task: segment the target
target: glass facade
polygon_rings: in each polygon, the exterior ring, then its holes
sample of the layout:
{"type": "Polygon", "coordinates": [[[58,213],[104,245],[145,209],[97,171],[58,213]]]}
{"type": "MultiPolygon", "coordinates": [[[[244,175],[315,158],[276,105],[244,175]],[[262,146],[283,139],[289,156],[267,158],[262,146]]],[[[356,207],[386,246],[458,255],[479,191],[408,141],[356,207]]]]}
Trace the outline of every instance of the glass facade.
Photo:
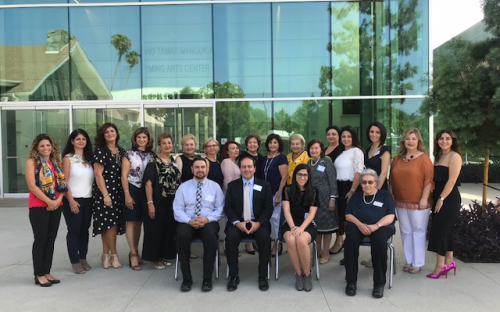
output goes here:
{"type": "Polygon", "coordinates": [[[324,128],[329,125],[351,125],[360,130],[360,138],[365,144],[364,131],[369,122],[380,119],[390,130],[390,144],[394,146],[400,133],[410,125],[420,127],[427,141],[429,120],[417,112],[428,86],[424,81],[429,71],[428,0],[260,2],[194,3],[169,4],[165,1],[140,1],[84,0],[85,7],[66,0],[32,0],[18,1],[0,0],[0,66],[1,150],[3,178],[1,194],[27,192],[23,180],[24,160],[32,138],[41,131],[56,132],[62,145],[71,130],[81,126],[93,137],[100,123],[111,121],[118,125],[124,147],[130,147],[130,134],[139,126],[149,126],[155,135],[165,131],[171,132],[177,145],[183,134],[194,133],[201,143],[209,137],[243,142],[247,133],[257,133],[263,137],[274,131],[287,140],[292,133],[302,133],[307,140],[314,138],[324,139],[324,128]]]}

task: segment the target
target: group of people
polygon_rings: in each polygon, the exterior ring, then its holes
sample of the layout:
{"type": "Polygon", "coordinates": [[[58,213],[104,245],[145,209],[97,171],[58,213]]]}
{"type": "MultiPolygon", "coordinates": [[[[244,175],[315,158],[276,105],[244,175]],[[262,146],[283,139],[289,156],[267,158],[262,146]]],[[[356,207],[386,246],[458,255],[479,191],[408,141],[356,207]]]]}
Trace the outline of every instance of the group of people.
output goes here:
{"type": "Polygon", "coordinates": [[[459,213],[461,199],[457,186],[462,163],[456,135],[452,131],[442,130],[436,135],[434,152],[435,164],[433,168],[418,128],[409,128],[401,137],[397,154],[391,164],[391,148],[385,145],[387,131],[382,123],[375,121],[365,131],[370,146],[363,152],[356,130],[350,126],[341,127],[331,126],[326,129],[327,148],[318,138],[307,143],[301,134],[293,134],[289,140],[291,153],[284,155],[284,141],[278,134],[270,134],[265,140],[266,156],[259,153],[261,138],[253,134],[246,136],[244,153],[236,141],[225,142],[219,162],[219,142],[212,137],[203,143],[204,157],[196,153],[197,138],[189,133],[181,139],[182,153],[174,159],[172,152],[174,145],[171,134],[163,133],[157,137],[158,153],[153,152],[154,140],[146,127],[138,128],[131,137],[132,148],[126,152],[119,144],[120,135],[117,126],[105,122],[96,133],[94,148],[86,131],[79,128],[71,133],[61,155],[51,135],[41,134],[34,139],[26,165],[26,178],[29,189],[29,215],[34,234],[33,255],[35,283],[45,288],[61,282],[50,274],[54,244],[62,210],[68,227],[67,248],[73,271],[77,274],[84,274],[91,268],[86,259],[90,226],[93,220],[93,236],[101,235],[103,252],[101,261],[104,269],[122,267],[116,247],[117,235],[125,234],[129,248],[128,261],[131,269],[140,270],[145,260],[156,269],[165,269],[178,254],[183,278],[181,291],[190,291],[193,284],[189,259],[198,257],[191,252],[191,242],[198,237],[204,245],[202,291],[212,290],[212,273],[218,248],[220,220],[225,221],[225,249],[229,271],[228,291],[235,291],[239,285],[238,246],[243,239],[251,239],[245,245],[246,253],[253,254],[258,251],[258,288],[264,291],[268,289],[267,272],[270,257],[282,252],[284,242],[295,272],[295,286],[297,290],[311,291],[312,287],[310,243],[316,240],[321,265],[329,262],[330,255],[345,252],[341,262],[346,268],[346,295],[356,295],[359,249],[362,239],[368,235],[371,239],[371,259],[361,263],[373,267],[373,297],[382,298],[387,268],[387,240],[394,234],[397,215],[406,262],[402,271],[414,274],[420,272],[425,260],[425,244],[428,220],[432,210],[432,222],[428,250],[438,253],[435,268],[427,277],[438,278],[457,268],[453,258],[453,228],[459,213]],[[142,230],[144,234],[141,255],[139,245],[142,230]]]}

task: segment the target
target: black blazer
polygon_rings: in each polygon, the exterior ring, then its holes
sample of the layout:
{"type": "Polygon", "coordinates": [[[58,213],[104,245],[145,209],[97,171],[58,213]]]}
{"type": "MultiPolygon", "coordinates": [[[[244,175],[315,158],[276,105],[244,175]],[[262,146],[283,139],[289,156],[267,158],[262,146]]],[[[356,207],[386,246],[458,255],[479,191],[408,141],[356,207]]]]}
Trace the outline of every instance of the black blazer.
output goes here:
{"type": "MultiPolygon", "coordinates": [[[[270,228],[270,224],[269,221],[272,215],[274,209],[273,204],[273,196],[271,193],[271,188],[268,182],[254,177],[254,186],[258,185],[262,186],[261,192],[253,189],[253,213],[256,221],[260,222],[262,226],[270,228]]],[[[225,201],[224,211],[228,221],[227,225],[230,226],[236,221],[243,221],[243,178],[236,179],[228,184],[225,201]]]]}

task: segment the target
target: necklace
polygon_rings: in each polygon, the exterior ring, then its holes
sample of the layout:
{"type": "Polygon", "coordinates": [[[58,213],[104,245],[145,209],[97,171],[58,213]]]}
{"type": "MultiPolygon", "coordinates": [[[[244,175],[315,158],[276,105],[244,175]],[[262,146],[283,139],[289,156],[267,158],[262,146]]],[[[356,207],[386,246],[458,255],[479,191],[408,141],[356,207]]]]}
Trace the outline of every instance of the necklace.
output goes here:
{"type": "Polygon", "coordinates": [[[312,158],[311,161],[311,166],[313,166],[313,167],[317,165],[317,164],[320,160],[322,158],[318,158],[314,164],[314,162],[312,158]]]}
{"type": "Polygon", "coordinates": [[[267,173],[273,160],[274,160],[274,156],[273,158],[267,158],[266,161],[264,168],[264,175],[266,182],[267,180],[267,173]]]}
{"type": "MultiPolygon", "coordinates": [[[[377,192],[376,190],[375,193],[374,192],[373,197],[371,201],[369,202],[368,203],[365,198],[365,194],[363,191],[363,200],[365,204],[369,205],[373,203],[375,199],[375,196],[377,192]]],[[[367,195],[370,196],[372,195],[367,195]]]]}
{"type": "Polygon", "coordinates": [[[408,158],[406,155],[403,157],[403,161],[406,163],[410,161],[414,158],[414,154],[410,155],[408,158]]]}

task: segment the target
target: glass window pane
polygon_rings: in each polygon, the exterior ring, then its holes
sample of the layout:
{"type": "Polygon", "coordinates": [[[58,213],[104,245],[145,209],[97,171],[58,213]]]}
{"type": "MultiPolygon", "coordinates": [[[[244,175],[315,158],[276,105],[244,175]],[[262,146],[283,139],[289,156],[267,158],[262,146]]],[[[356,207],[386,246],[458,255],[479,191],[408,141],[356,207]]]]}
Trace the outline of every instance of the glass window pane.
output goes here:
{"type": "Polygon", "coordinates": [[[24,172],[26,160],[34,138],[39,134],[46,133],[52,136],[58,146],[60,152],[62,152],[69,133],[69,114],[68,110],[21,110],[17,111],[2,111],[2,141],[3,189],[5,193],[27,193],[28,189],[26,184],[24,172]]]}
{"type": "Polygon", "coordinates": [[[24,8],[20,9],[12,9],[0,10],[0,16],[3,21],[0,25],[0,94],[3,101],[61,101],[70,99],[69,78],[69,39],[67,19],[67,8],[24,8]]]}
{"type": "MultiPolygon", "coordinates": [[[[11,5],[30,4],[55,4],[68,3],[68,0],[0,0],[0,5],[11,5]]],[[[73,0],[70,1],[73,2],[73,0]]]]}
{"type": "Polygon", "coordinates": [[[326,47],[329,41],[328,31],[330,23],[329,3],[325,2],[314,3],[309,2],[305,3],[273,3],[273,75],[274,97],[306,96],[320,96],[322,91],[319,87],[321,76],[321,67],[330,65],[330,56],[326,47]]]}
{"type": "Polygon", "coordinates": [[[213,79],[212,52],[212,30],[211,5],[166,5],[164,6],[146,6],[142,8],[142,32],[143,62],[143,99],[195,98],[205,97],[204,88],[211,87],[213,79]]]}
{"type": "Polygon", "coordinates": [[[134,6],[124,7],[74,7],[70,8],[70,21],[71,33],[74,38],[72,46],[72,65],[72,100],[102,100],[141,99],[140,67],[141,69],[140,41],[139,8],[134,6]]]}
{"type": "Polygon", "coordinates": [[[229,82],[239,86],[242,92],[242,97],[271,97],[271,6],[267,4],[214,4],[214,65],[215,81],[221,83],[229,82]]]}

